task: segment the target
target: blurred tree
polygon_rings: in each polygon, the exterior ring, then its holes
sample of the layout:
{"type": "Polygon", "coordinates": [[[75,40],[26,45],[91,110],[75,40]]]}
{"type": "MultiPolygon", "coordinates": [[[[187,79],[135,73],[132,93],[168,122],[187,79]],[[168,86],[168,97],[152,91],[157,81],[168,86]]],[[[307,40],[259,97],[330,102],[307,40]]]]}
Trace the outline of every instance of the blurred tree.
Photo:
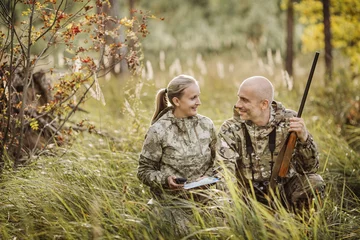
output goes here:
{"type": "Polygon", "coordinates": [[[331,80],[332,78],[332,50],[331,39],[331,35],[330,6],[330,0],[322,0],[323,6],[323,20],[324,28],[325,48],[325,57],[326,75],[326,79],[331,80]]]}
{"type": "Polygon", "coordinates": [[[286,49],[286,57],[285,68],[289,75],[290,76],[294,75],[293,74],[293,68],[294,48],[294,15],[293,0],[287,0],[287,30],[286,49]]]}
{"type": "Polygon", "coordinates": [[[147,50],[157,51],[170,49],[195,50],[198,52],[218,52],[231,51],[235,50],[239,53],[248,50],[252,48],[256,51],[265,55],[268,48],[283,50],[284,44],[284,29],[283,12],[280,7],[280,0],[271,0],[267,1],[257,0],[243,0],[240,2],[236,0],[229,0],[225,1],[211,0],[193,1],[195,0],[177,1],[158,0],[154,1],[141,0],[137,1],[137,8],[151,9],[157,16],[164,17],[165,21],[161,24],[157,24],[156,29],[151,29],[152,33],[144,44],[147,50]]]}
{"type": "MultiPolygon", "coordinates": [[[[344,0],[340,1],[334,0],[329,0],[330,5],[331,25],[332,47],[340,51],[350,58],[350,70],[354,78],[359,75],[360,67],[360,17],[360,1],[356,0],[344,0]]],[[[305,52],[312,52],[319,49],[324,49],[325,45],[323,5],[322,1],[318,0],[302,0],[301,2],[295,5],[295,9],[300,13],[300,22],[306,26],[302,36],[302,50],[305,52]]]]}
{"type": "MultiPolygon", "coordinates": [[[[119,62],[116,58],[125,55],[127,50],[126,51],[125,47],[119,49],[118,55],[111,55],[108,59],[104,59],[102,63],[104,68],[105,69],[115,75],[122,72],[128,72],[128,67],[125,59],[124,58],[119,62]],[[115,65],[120,63],[120,71],[115,71],[115,65]]],[[[110,16],[115,19],[119,19],[121,15],[120,14],[120,9],[121,7],[118,0],[108,0],[108,4],[98,4],[97,11],[99,14],[103,12],[108,16],[110,16]]],[[[125,40],[125,34],[124,29],[119,29],[119,35],[115,37],[110,35],[105,36],[105,41],[107,45],[123,43],[125,40]]],[[[109,18],[105,23],[104,27],[105,31],[110,31],[116,27],[116,22],[109,18]]],[[[130,3],[133,3],[133,0],[129,0],[130,3]]],[[[133,16],[130,16],[130,20],[131,18],[133,16]]]]}
{"type": "MultiPolygon", "coordinates": [[[[98,12],[103,12],[107,15],[113,18],[118,19],[125,17],[132,19],[136,10],[135,0],[122,1],[114,0],[108,0],[108,4],[101,4],[98,8],[98,12]]],[[[127,46],[124,45],[123,47],[119,49],[118,56],[125,56],[127,52],[134,47],[134,42],[129,39],[129,42],[126,38],[126,33],[124,28],[119,29],[119,36],[115,37],[105,36],[106,44],[116,44],[123,43],[128,41],[127,46]]],[[[103,63],[105,67],[115,75],[122,73],[128,73],[129,69],[126,60],[121,57],[120,63],[116,58],[120,58],[115,55],[108,59],[103,63]],[[116,65],[120,65],[119,69],[116,65]]],[[[113,21],[106,21],[105,29],[113,29],[116,23],[113,21]]]]}

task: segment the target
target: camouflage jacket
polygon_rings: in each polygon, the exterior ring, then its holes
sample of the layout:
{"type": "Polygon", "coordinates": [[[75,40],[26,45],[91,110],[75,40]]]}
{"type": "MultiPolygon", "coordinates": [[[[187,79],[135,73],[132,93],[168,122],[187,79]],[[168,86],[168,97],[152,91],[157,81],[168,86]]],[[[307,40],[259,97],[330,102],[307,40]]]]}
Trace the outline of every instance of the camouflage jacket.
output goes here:
{"type": "MultiPolygon", "coordinates": [[[[272,164],[271,153],[269,149],[269,135],[274,128],[276,128],[276,137],[275,144],[276,144],[273,159],[274,162],[280,151],[284,141],[288,134],[289,122],[290,117],[296,116],[296,112],[286,109],[278,102],[273,101],[271,108],[271,114],[269,122],[266,126],[257,126],[250,121],[241,120],[239,115],[234,109],[234,117],[224,122],[221,127],[218,135],[217,156],[218,154],[217,168],[221,175],[223,171],[222,167],[225,167],[235,176],[240,173],[246,179],[260,182],[269,181],[271,174],[271,168],[272,164]],[[248,155],[247,157],[244,127],[246,127],[250,136],[254,151],[252,155],[251,162],[248,155]],[[236,173],[237,168],[240,172],[236,173]]],[[[312,173],[317,171],[319,162],[317,148],[310,133],[307,141],[303,144],[298,140],[296,144],[287,177],[288,178],[297,173],[303,174],[308,173],[312,173]]]]}
{"type": "Polygon", "coordinates": [[[138,172],[137,176],[143,183],[151,187],[152,190],[167,189],[167,177],[171,175],[178,177],[183,177],[188,179],[188,181],[192,181],[204,175],[212,176],[215,156],[216,134],[213,122],[208,118],[204,116],[198,115],[192,117],[181,119],[175,118],[171,110],[166,113],[150,127],[146,135],[139,161],[138,172]]]}

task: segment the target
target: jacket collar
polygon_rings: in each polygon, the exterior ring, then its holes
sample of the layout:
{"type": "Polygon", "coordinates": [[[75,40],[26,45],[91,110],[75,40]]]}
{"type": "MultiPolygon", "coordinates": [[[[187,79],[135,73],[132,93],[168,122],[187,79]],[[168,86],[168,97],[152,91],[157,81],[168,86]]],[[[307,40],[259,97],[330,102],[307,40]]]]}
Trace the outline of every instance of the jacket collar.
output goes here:
{"type": "Polygon", "coordinates": [[[161,120],[167,120],[171,121],[171,123],[177,126],[181,131],[186,132],[188,127],[193,127],[197,125],[199,120],[199,116],[197,115],[185,118],[176,118],[173,113],[174,108],[172,107],[168,107],[161,112],[162,116],[158,119],[161,120]]]}

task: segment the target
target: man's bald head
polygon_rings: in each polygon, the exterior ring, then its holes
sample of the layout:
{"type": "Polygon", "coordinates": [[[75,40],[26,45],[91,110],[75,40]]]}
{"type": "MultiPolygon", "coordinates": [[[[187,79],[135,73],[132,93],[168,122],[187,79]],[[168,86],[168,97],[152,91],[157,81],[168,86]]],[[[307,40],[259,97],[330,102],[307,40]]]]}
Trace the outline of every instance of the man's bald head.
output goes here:
{"type": "Polygon", "coordinates": [[[266,78],[262,76],[254,76],[249,78],[248,78],[243,81],[240,86],[240,88],[247,88],[252,90],[255,94],[259,100],[267,99],[269,101],[269,105],[274,99],[274,89],[272,83],[266,78]]]}

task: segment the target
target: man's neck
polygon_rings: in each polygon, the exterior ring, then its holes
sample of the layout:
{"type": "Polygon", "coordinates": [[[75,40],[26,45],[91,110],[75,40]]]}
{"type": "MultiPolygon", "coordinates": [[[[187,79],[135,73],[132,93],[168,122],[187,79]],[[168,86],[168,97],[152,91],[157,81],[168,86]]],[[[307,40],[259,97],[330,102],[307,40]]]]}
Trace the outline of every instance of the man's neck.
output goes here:
{"type": "Polygon", "coordinates": [[[252,122],[257,126],[266,126],[268,123],[270,119],[270,109],[266,109],[268,110],[264,111],[264,114],[260,115],[258,120],[252,122]]]}

